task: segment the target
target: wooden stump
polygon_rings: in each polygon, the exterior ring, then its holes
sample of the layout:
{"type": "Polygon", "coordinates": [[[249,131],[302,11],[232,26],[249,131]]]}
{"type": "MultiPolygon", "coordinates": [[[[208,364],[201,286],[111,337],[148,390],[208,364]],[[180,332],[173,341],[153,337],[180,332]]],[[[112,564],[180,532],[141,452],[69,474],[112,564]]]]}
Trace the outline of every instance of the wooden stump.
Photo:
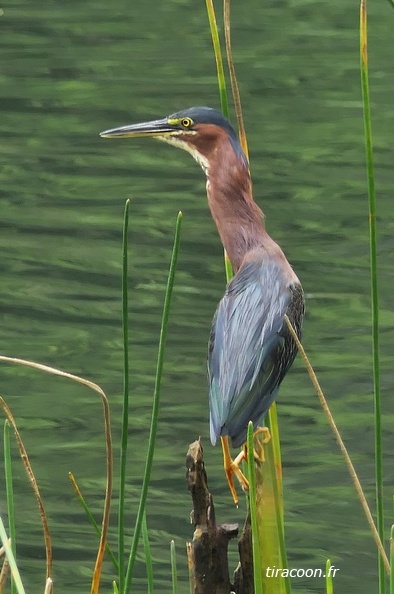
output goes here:
{"type": "Polygon", "coordinates": [[[238,535],[238,524],[216,524],[214,505],[212,496],[208,488],[207,475],[205,470],[201,442],[198,440],[190,444],[186,459],[186,479],[193,503],[192,519],[195,529],[192,542],[187,544],[190,576],[193,586],[193,594],[253,594],[253,571],[250,520],[248,513],[239,543],[240,562],[234,574],[234,583],[230,583],[230,574],[228,566],[228,544],[230,540],[238,535]]]}

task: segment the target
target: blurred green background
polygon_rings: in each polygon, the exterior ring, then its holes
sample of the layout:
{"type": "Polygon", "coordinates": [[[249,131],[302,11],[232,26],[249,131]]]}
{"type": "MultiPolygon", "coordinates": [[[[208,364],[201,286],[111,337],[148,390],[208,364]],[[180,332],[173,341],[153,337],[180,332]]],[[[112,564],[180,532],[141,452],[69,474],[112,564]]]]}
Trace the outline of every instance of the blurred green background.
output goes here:
{"type": "MultiPolygon", "coordinates": [[[[205,362],[210,322],[225,285],[221,245],[207,208],[204,175],[187,154],[145,139],[115,142],[98,138],[103,129],[163,116],[191,105],[219,106],[215,68],[204,3],[179,0],[132,2],[22,0],[7,5],[1,18],[0,103],[0,246],[1,252],[0,335],[1,353],[40,361],[86,377],[100,384],[110,397],[115,440],[119,435],[122,383],[121,294],[121,231],[124,200],[130,196],[131,400],[128,525],[132,534],[148,437],[158,333],[176,212],[184,212],[183,236],[169,331],[158,440],[147,512],[154,557],[157,592],[170,593],[169,540],[176,539],[182,592],[188,592],[184,542],[193,535],[188,515],[192,506],[184,482],[184,459],[188,444],[201,434],[219,522],[244,521],[245,503],[235,510],[225,483],[220,449],[210,447],[205,362]]],[[[266,214],[268,230],[282,246],[303,284],[307,299],[304,345],[315,367],[370,501],[374,506],[373,413],[371,370],[368,226],[358,48],[358,3],[309,0],[251,0],[232,5],[232,40],[250,148],[255,197],[266,214]]],[[[1,364],[0,392],[11,406],[26,443],[46,505],[53,536],[56,590],[65,593],[88,590],[97,542],[68,484],[67,472],[72,469],[99,521],[104,489],[104,451],[101,402],[95,394],[69,382],[1,364]]],[[[289,555],[291,567],[323,567],[327,555],[338,568],[335,594],[369,594],[376,589],[376,553],[345,467],[301,362],[298,358],[281,390],[278,405],[281,430],[289,555]]],[[[392,66],[394,12],[386,1],[369,3],[370,77],[378,197],[383,403],[388,517],[391,511],[393,399],[393,251],[392,160],[394,72],[392,66]]],[[[36,504],[20,462],[15,464],[15,479],[19,561],[27,589],[36,591],[44,582],[44,550],[36,504]]],[[[295,592],[324,592],[321,579],[295,579],[295,592]]],[[[143,558],[138,559],[134,593],[146,592],[143,558]]],[[[5,513],[5,496],[1,489],[0,512],[5,513]]],[[[111,566],[103,582],[110,588],[111,566]]],[[[234,565],[236,545],[232,542],[231,557],[234,565]]]]}

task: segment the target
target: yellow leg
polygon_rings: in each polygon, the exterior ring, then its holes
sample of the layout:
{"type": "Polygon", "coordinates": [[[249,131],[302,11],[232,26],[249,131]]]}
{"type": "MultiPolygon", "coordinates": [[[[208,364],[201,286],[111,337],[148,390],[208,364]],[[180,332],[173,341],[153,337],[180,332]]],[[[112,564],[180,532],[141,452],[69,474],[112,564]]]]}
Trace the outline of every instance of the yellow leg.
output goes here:
{"type": "Polygon", "coordinates": [[[245,453],[243,451],[234,461],[231,457],[230,449],[229,447],[228,436],[223,436],[225,437],[221,437],[221,441],[223,453],[224,467],[229,486],[235,505],[238,505],[238,498],[236,490],[234,484],[233,479],[233,475],[235,475],[244,490],[246,490],[250,487],[248,481],[240,469],[238,465],[241,460],[243,459],[239,457],[245,453]]]}
{"type": "Polygon", "coordinates": [[[234,460],[234,464],[238,466],[239,466],[242,461],[247,461],[247,445],[246,442],[243,446],[242,450],[237,456],[234,460]]]}

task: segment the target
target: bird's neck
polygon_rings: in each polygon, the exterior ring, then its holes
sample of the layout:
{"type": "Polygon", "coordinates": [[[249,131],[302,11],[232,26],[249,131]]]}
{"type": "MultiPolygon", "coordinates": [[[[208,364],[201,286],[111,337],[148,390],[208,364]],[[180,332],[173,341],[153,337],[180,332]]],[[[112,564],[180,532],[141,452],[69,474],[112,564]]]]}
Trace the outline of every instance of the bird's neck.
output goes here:
{"type": "Polygon", "coordinates": [[[211,213],[218,230],[221,240],[235,271],[239,269],[247,253],[257,248],[263,248],[274,243],[267,233],[264,226],[264,215],[253,199],[251,181],[247,165],[234,150],[232,146],[225,146],[221,145],[215,149],[215,158],[211,157],[209,169],[205,171],[207,175],[207,191],[208,201],[211,213]]]}

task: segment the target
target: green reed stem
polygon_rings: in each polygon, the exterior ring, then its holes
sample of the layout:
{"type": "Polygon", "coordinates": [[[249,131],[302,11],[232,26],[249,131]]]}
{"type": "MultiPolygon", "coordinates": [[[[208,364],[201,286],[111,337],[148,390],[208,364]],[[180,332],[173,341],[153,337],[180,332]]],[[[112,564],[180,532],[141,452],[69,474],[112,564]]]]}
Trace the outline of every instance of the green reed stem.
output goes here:
{"type": "Polygon", "coordinates": [[[234,274],[233,268],[230,260],[226,252],[225,252],[224,256],[225,272],[227,282],[229,282],[233,276],[234,274]]]}
{"type": "Polygon", "coordinates": [[[206,0],[206,5],[212,40],[216,64],[219,90],[222,111],[225,117],[229,119],[229,109],[225,78],[219,37],[217,23],[213,4],[213,0],[206,0]]]}
{"type": "MultiPolygon", "coordinates": [[[[273,497],[275,508],[275,516],[278,538],[280,560],[282,569],[288,569],[288,562],[285,538],[282,480],[281,474],[282,468],[278,421],[276,403],[274,402],[269,409],[268,420],[268,425],[271,435],[271,440],[267,447],[266,464],[269,464],[269,471],[271,475],[271,480],[273,497]],[[272,456],[269,449],[267,448],[272,448],[272,456]],[[279,469],[280,476],[276,475],[279,469]]],[[[292,591],[290,577],[282,577],[286,594],[291,594],[292,591]]]]}
{"type": "Polygon", "coordinates": [[[325,573],[326,577],[326,594],[333,594],[334,590],[333,589],[333,578],[330,571],[331,565],[331,561],[327,558],[326,565],[326,569],[325,573]]]}
{"type": "Polygon", "coordinates": [[[232,57],[231,40],[230,13],[230,0],[224,0],[223,19],[224,23],[225,41],[227,60],[229,70],[232,93],[236,113],[240,143],[248,161],[249,161],[249,156],[247,140],[243,119],[241,102],[239,89],[236,75],[234,62],[232,57]]]}
{"type": "Polygon", "coordinates": [[[172,569],[172,590],[173,594],[178,594],[178,583],[177,574],[176,553],[175,544],[174,540],[171,540],[170,545],[171,571],[172,569]]]}
{"type": "Polygon", "coordinates": [[[151,552],[147,522],[146,517],[146,510],[144,510],[142,526],[142,538],[144,547],[146,568],[147,576],[147,590],[148,594],[153,594],[154,590],[153,583],[153,564],[151,552]]]}
{"type": "Polygon", "coordinates": [[[390,539],[390,564],[391,568],[390,579],[390,594],[394,594],[394,526],[393,524],[391,528],[390,539]]]}
{"type": "MultiPolygon", "coordinates": [[[[96,521],[84,497],[81,492],[73,473],[69,472],[68,475],[73,488],[80,503],[86,514],[88,520],[92,526],[99,537],[101,537],[101,528],[96,521]]],[[[119,573],[119,569],[118,562],[108,543],[106,543],[105,549],[107,553],[110,558],[116,572],[119,573]]]]}
{"type": "MultiPolygon", "coordinates": [[[[14,498],[13,491],[12,468],[10,433],[10,425],[7,419],[4,423],[4,459],[5,471],[6,495],[9,531],[11,540],[11,549],[14,557],[16,558],[16,538],[15,519],[14,498]]],[[[17,594],[17,589],[13,577],[11,580],[11,594],[17,594]]]]}
{"type": "Polygon", "coordinates": [[[247,450],[249,454],[247,459],[249,486],[249,490],[248,492],[251,522],[252,542],[253,560],[254,582],[254,594],[264,594],[263,590],[261,561],[259,548],[257,515],[256,502],[256,480],[254,464],[254,458],[253,454],[254,450],[254,430],[252,421],[249,420],[247,434],[247,450]]]}
{"type": "Polygon", "coordinates": [[[182,215],[179,211],[176,222],[175,235],[164,302],[159,342],[155,382],[152,413],[148,447],[143,482],[138,510],[136,520],[133,539],[129,557],[124,587],[124,589],[120,590],[121,594],[127,594],[130,590],[133,572],[141,530],[152,466],[157,429],[160,398],[161,380],[163,368],[165,345],[169,313],[174,283],[176,266],[179,249],[182,215]]]}
{"type": "Polygon", "coordinates": [[[9,542],[9,540],[2,519],[0,515],[0,542],[4,546],[5,554],[9,563],[10,568],[13,580],[16,586],[18,594],[25,594],[25,592],[13,552],[12,547],[9,542]]]}
{"type": "Polygon", "coordinates": [[[124,592],[125,568],[125,550],[124,545],[125,533],[124,529],[125,525],[125,492],[128,437],[129,415],[129,342],[128,327],[129,323],[128,316],[128,229],[130,200],[127,199],[125,205],[123,224],[122,261],[122,317],[124,370],[123,371],[124,378],[123,401],[121,437],[120,458],[120,473],[119,496],[118,521],[118,556],[119,578],[119,588],[120,592],[124,592]]]}
{"type": "MultiPolygon", "coordinates": [[[[221,107],[223,113],[227,119],[230,119],[230,115],[226,85],[226,81],[224,72],[223,63],[216,17],[212,0],[206,0],[206,5],[212,40],[217,70],[217,75],[221,107]]],[[[227,282],[233,277],[233,270],[232,265],[225,251],[224,253],[225,270],[227,282]]]]}
{"type": "MultiPolygon", "coordinates": [[[[368,189],[369,207],[370,272],[371,280],[372,324],[372,347],[373,369],[374,403],[375,437],[375,472],[376,488],[377,528],[381,541],[384,542],[383,478],[382,432],[381,423],[380,363],[379,348],[379,303],[377,269],[377,236],[376,213],[376,199],[373,152],[368,73],[367,21],[366,0],[361,0],[360,7],[360,64],[364,122],[364,131],[366,155],[368,189]]],[[[385,567],[379,555],[379,593],[384,594],[386,587],[385,567]]]]}

